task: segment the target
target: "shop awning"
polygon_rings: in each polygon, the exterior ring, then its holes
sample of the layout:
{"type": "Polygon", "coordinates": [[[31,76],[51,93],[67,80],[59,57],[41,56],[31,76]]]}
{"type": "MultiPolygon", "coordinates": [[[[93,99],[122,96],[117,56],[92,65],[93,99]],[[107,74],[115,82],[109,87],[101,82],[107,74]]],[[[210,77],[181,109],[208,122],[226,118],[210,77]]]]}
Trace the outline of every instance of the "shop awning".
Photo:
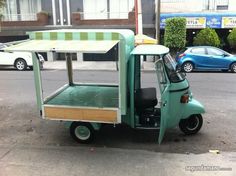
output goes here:
{"type": "Polygon", "coordinates": [[[135,36],[135,45],[146,44],[157,44],[157,40],[148,36],[147,36],[143,34],[138,34],[136,35],[135,36]]]}
{"type": "Polygon", "coordinates": [[[83,41],[79,40],[68,40],[70,41],[62,40],[28,40],[30,41],[25,41],[19,44],[10,46],[5,48],[4,47],[4,51],[17,51],[38,52],[46,52],[51,51],[51,52],[72,53],[79,52],[84,53],[106,53],[112,48],[120,41],[116,40],[104,40],[100,41],[90,40],[83,41]]]}
{"type": "Polygon", "coordinates": [[[166,47],[162,45],[137,45],[139,46],[135,47],[131,53],[131,54],[136,55],[161,55],[169,53],[169,48],[166,47]]]}

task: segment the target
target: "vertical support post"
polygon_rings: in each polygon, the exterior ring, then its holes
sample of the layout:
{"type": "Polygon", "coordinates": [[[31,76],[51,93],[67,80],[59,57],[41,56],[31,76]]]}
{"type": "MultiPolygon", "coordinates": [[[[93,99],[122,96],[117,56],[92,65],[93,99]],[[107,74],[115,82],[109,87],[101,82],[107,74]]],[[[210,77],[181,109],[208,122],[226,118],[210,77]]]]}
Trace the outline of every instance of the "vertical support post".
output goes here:
{"type": "Polygon", "coordinates": [[[64,21],[63,17],[64,19],[63,8],[62,0],[59,0],[59,4],[60,18],[60,25],[64,26],[62,25],[64,25],[64,21]]]}
{"type": "Polygon", "coordinates": [[[134,5],[135,3],[135,22],[136,30],[136,34],[143,34],[143,30],[142,19],[142,5],[141,0],[135,0],[134,5]]]}
{"type": "Polygon", "coordinates": [[[73,79],[72,64],[72,55],[70,53],[66,53],[65,55],[66,57],[67,69],[68,77],[68,81],[70,86],[73,85],[73,79]]]}
{"type": "Polygon", "coordinates": [[[34,77],[35,86],[37,102],[37,106],[39,111],[40,111],[40,115],[42,115],[42,110],[43,100],[42,83],[41,75],[40,66],[39,60],[37,54],[34,52],[32,52],[33,67],[34,77]]]}
{"type": "Polygon", "coordinates": [[[71,25],[71,19],[70,14],[71,16],[70,9],[70,0],[66,0],[67,12],[67,17],[68,25],[71,25]]]}
{"type": "Polygon", "coordinates": [[[160,44],[160,6],[161,0],[156,0],[156,34],[157,44],[160,44]]]}
{"type": "Polygon", "coordinates": [[[75,53],[77,54],[77,61],[79,62],[83,62],[83,53],[79,52],[75,53]]]}
{"type": "Polygon", "coordinates": [[[55,0],[52,0],[52,13],[53,21],[53,25],[56,25],[57,24],[56,20],[57,21],[56,17],[57,19],[56,15],[55,2],[55,0]]]}

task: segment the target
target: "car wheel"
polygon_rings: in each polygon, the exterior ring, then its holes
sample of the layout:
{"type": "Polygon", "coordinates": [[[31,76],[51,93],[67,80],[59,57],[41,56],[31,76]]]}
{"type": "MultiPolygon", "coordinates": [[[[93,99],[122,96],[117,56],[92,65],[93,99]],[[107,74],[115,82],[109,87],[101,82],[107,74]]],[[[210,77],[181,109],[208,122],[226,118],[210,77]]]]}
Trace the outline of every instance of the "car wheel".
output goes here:
{"type": "Polygon", "coordinates": [[[73,122],[70,127],[70,134],[74,140],[80,143],[90,143],[94,138],[94,129],[90,123],[82,122],[73,122]]]}
{"type": "Polygon", "coordinates": [[[236,63],[234,63],[232,64],[230,70],[231,68],[231,72],[236,73],[236,63]]]}
{"type": "Polygon", "coordinates": [[[186,62],[182,65],[182,69],[184,72],[188,72],[188,73],[193,71],[194,66],[193,65],[191,62],[186,62]]]}
{"type": "Polygon", "coordinates": [[[25,60],[23,59],[17,59],[15,63],[15,65],[16,69],[21,71],[26,70],[27,66],[27,64],[25,60]]]}
{"type": "Polygon", "coordinates": [[[187,135],[192,135],[197,133],[201,128],[203,123],[203,119],[201,115],[202,114],[195,114],[193,115],[192,115],[186,119],[181,119],[179,123],[179,127],[182,132],[187,135]]]}

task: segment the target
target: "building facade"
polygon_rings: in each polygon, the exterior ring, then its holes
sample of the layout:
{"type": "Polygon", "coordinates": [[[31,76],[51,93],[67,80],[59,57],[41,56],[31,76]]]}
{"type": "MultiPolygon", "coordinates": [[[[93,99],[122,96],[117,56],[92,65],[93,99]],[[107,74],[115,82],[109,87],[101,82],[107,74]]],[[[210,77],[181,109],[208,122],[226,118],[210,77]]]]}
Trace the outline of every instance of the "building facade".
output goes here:
{"type": "MultiPolygon", "coordinates": [[[[5,8],[2,11],[3,16],[1,22],[0,42],[7,42],[16,40],[29,38],[24,32],[35,30],[45,30],[65,28],[123,28],[135,30],[134,0],[121,0],[117,1],[113,0],[6,0],[5,8]]],[[[220,35],[225,36],[229,33],[232,28],[236,27],[236,0],[161,0],[161,35],[164,35],[165,21],[166,19],[178,16],[187,18],[187,28],[188,38],[190,42],[198,30],[208,27],[214,28],[218,31],[220,35]]],[[[152,37],[155,37],[155,5],[158,0],[142,0],[142,7],[143,29],[144,33],[152,37]]],[[[48,53],[49,58],[53,59],[52,54],[48,53]]]]}

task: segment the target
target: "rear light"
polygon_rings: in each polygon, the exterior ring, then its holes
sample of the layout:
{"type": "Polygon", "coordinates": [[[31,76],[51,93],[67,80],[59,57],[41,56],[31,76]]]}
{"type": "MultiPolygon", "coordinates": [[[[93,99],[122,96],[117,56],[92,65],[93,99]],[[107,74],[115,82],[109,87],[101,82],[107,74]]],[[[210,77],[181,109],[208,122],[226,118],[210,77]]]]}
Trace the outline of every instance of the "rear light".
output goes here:
{"type": "Polygon", "coordinates": [[[187,55],[184,53],[180,54],[178,57],[179,59],[187,55]]]}
{"type": "Polygon", "coordinates": [[[189,101],[189,97],[190,99],[189,94],[185,94],[181,96],[180,102],[183,103],[188,103],[189,101]]]}

